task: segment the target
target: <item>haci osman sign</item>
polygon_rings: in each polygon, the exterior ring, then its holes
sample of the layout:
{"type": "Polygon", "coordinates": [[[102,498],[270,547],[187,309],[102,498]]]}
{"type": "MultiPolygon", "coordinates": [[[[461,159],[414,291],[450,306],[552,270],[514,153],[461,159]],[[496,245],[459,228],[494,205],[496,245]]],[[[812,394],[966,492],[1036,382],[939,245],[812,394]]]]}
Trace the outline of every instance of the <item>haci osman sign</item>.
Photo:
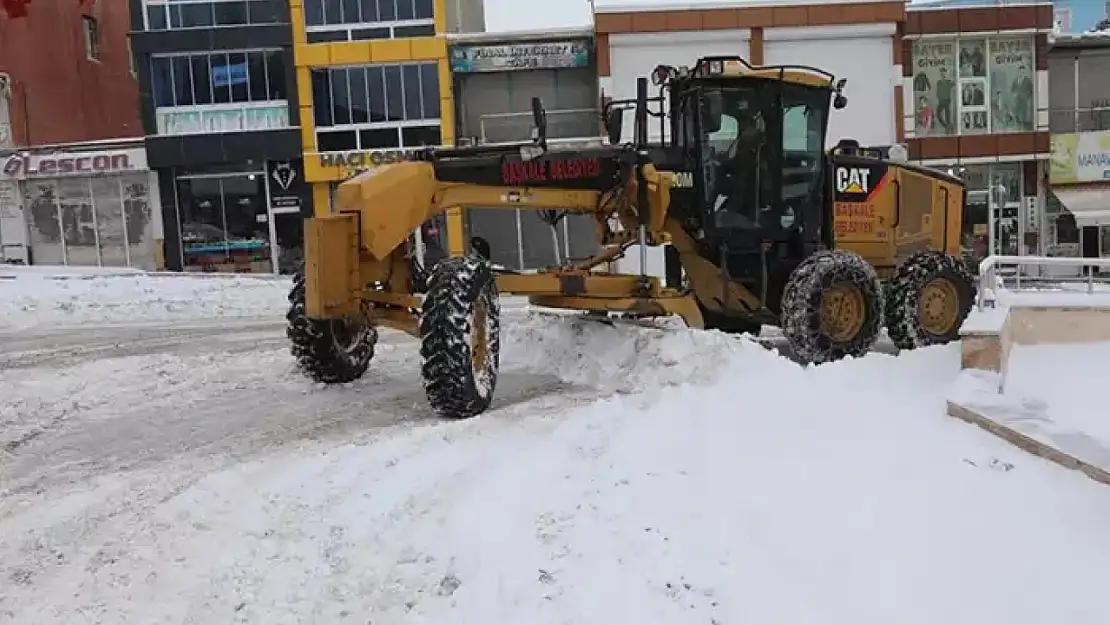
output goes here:
{"type": "Polygon", "coordinates": [[[86,176],[110,174],[147,169],[145,150],[139,149],[98,152],[36,154],[27,152],[14,154],[0,159],[0,173],[7,177],[19,179],[73,176],[86,176]]]}
{"type": "Polygon", "coordinates": [[[338,167],[342,168],[342,176],[346,177],[353,176],[364,171],[371,170],[383,165],[411,161],[423,148],[401,148],[370,151],[357,151],[322,153],[318,155],[318,161],[320,166],[325,168],[338,167]]]}

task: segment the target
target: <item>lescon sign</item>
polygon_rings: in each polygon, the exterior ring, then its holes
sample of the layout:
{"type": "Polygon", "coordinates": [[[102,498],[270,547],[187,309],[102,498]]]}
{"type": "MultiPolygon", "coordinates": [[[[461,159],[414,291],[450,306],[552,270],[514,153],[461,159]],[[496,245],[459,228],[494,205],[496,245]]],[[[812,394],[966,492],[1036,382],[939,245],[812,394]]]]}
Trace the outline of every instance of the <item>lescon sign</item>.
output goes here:
{"type": "Polygon", "coordinates": [[[383,165],[413,160],[420,149],[411,148],[407,149],[381,150],[365,152],[354,151],[350,152],[325,153],[319,155],[320,166],[327,167],[341,166],[353,175],[358,172],[368,170],[383,165]]]}
{"type": "Polygon", "coordinates": [[[40,177],[74,175],[88,175],[128,171],[134,168],[129,156],[125,151],[116,153],[95,153],[75,155],[34,155],[25,153],[11,155],[4,160],[0,172],[9,177],[40,177]]]}

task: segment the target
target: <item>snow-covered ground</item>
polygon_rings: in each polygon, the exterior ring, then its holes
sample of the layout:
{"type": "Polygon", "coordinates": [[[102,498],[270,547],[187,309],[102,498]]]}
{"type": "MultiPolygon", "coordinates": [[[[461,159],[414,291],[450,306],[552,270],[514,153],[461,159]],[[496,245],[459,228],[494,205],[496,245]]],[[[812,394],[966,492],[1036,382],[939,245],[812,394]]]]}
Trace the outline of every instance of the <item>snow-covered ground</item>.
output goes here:
{"type": "MultiPolygon", "coordinates": [[[[284,288],[266,313],[223,316],[215,306],[159,324],[100,327],[91,311],[82,330],[46,330],[41,323],[0,341],[0,488],[0,623],[395,624],[564,623],[881,625],[906,624],[1104,625],[1100,573],[1110,555],[1110,490],[944,415],[945,396],[960,369],[956,345],[805,368],[753,342],[716,333],[604,325],[508,307],[497,399],[489,413],[465,422],[433,420],[420,385],[415,341],[387,331],[370,373],[361,381],[331,389],[310,384],[293,371],[281,333],[284,288]]],[[[139,316],[180,288],[139,275],[135,301],[119,300],[139,316]]],[[[212,302],[239,297],[210,286],[212,302]]]]}
{"type": "Polygon", "coordinates": [[[287,297],[291,284],[288,278],[277,276],[199,276],[188,274],[150,274],[127,269],[113,270],[0,266],[0,332],[36,328],[111,323],[194,321],[198,319],[257,318],[280,318],[287,306],[287,297]]]}
{"type": "Polygon", "coordinates": [[[1105,371],[1110,364],[1110,343],[1062,345],[1056,344],[1017,345],[1012,348],[1008,362],[1004,394],[1016,402],[1034,401],[1043,405],[1048,416],[1054,421],[1071,429],[1083,432],[1110,444],[1110,413],[1101,409],[1100,384],[1091,372],[1105,371]]]}

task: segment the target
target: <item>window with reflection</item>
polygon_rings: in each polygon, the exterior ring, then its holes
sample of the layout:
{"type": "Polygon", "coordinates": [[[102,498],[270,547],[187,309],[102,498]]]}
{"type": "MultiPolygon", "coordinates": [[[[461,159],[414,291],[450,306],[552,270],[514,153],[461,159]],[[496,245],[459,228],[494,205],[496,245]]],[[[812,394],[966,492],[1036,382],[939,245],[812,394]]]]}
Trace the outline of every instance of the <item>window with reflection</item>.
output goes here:
{"type": "Polygon", "coordinates": [[[1035,130],[1034,101],[1034,36],[1025,34],[993,37],[973,37],[954,39],[921,39],[914,42],[912,54],[915,131],[917,136],[948,136],[996,133],[1031,132],[1035,130]]]}
{"type": "Polygon", "coordinates": [[[303,0],[307,42],[312,43],[435,36],[433,0],[303,0]]]}
{"type": "Polygon", "coordinates": [[[150,30],[205,28],[232,26],[276,24],[285,22],[288,10],[282,0],[145,0],[145,29],[150,30]]]}
{"type": "Polygon", "coordinates": [[[288,128],[290,124],[287,98],[288,90],[285,54],[279,50],[245,50],[236,51],[154,56],[150,58],[153,96],[158,134],[180,134],[288,128]]]}
{"type": "Polygon", "coordinates": [[[362,66],[313,70],[311,74],[314,116],[317,133],[318,148],[320,152],[418,147],[441,144],[440,98],[437,62],[362,66]]]}
{"type": "Polygon", "coordinates": [[[242,102],[285,101],[288,96],[284,56],[280,50],[255,50],[157,56],[151,57],[152,90],[156,107],[174,107],[242,102]]]}

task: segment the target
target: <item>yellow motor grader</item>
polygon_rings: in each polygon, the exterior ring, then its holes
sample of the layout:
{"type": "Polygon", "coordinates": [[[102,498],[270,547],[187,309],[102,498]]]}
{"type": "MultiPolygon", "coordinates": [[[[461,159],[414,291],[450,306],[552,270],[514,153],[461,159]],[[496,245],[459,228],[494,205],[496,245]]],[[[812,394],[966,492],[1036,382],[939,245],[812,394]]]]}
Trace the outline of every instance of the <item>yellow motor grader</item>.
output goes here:
{"type": "Polygon", "coordinates": [[[288,334],[298,366],[313,380],[326,383],[351,382],[364,374],[372,358],[379,326],[401,330],[421,339],[422,377],[430,404],[442,417],[465,418],[484,412],[493,397],[499,367],[500,294],[528,295],[532,305],[638,317],[678,315],[691,327],[736,332],[757,331],[761,324],[780,326],[796,355],[816,364],[868,352],[884,325],[896,346],[906,349],[954,340],[974,298],[974,283],[958,256],[964,193],[963,182],[942,172],[884,158],[848,140],[825,150],[829,112],[845,107],[844,81],[816,68],[800,66],[755,67],[736,57],[709,57],[686,69],[660,65],[650,76],[659,96],[649,96],[648,77],[637,79],[637,99],[610,103],[604,114],[609,141],[569,149],[548,145],[543,104],[533,99],[533,141],[521,144],[425,149],[414,161],[384,165],[341,184],[330,215],[306,220],[305,265],[292,290],[288,334]],[[409,233],[448,209],[476,206],[590,215],[596,226],[601,251],[588,259],[527,274],[497,270],[489,261],[488,242],[475,246],[466,256],[443,259],[423,278],[409,233]],[[670,266],[683,274],[682,286],[669,287],[644,269],[649,246],[666,246],[670,266]],[[627,275],[601,270],[637,245],[641,272],[627,275]],[[634,110],[634,141],[621,143],[623,112],[634,110]],[[649,143],[649,123],[658,118],[663,139],[649,143]]]}

